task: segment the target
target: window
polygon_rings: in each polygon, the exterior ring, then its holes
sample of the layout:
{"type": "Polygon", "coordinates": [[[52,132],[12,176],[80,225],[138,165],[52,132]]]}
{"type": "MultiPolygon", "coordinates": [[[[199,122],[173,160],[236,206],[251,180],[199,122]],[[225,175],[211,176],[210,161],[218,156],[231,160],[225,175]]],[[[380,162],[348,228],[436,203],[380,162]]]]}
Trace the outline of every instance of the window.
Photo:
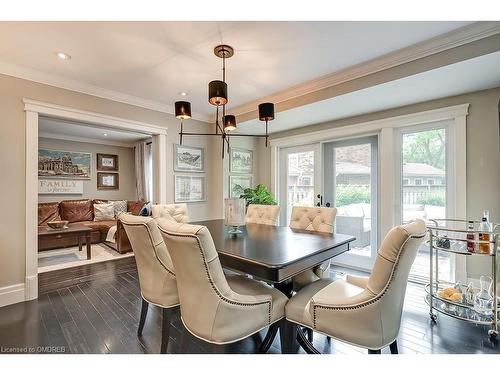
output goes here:
{"type": "Polygon", "coordinates": [[[306,186],[310,186],[312,185],[312,181],[310,176],[303,176],[302,178],[301,185],[306,186]]]}
{"type": "Polygon", "coordinates": [[[427,179],[427,185],[431,186],[435,184],[435,180],[433,179],[427,179]]]}
{"type": "Polygon", "coordinates": [[[417,186],[421,186],[422,184],[422,179],[420,178],[416,178],[414,181],[414,185],[417,186]]]}
{"type": "Polygon", "coordinates": [[[405,186],[409,185],[409,179],[405,178],[403,180],[403,185],[405,186]]]}

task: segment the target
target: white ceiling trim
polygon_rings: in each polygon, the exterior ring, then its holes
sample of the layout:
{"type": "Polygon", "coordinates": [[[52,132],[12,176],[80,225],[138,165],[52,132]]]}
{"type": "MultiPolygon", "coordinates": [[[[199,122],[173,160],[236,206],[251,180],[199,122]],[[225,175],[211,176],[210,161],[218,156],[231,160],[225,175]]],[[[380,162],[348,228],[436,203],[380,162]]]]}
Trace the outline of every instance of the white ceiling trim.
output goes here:
{"type": "Polygon", "coordinates": [[[287,89],[259,99],[243,105],[231,108],[231,113],[238,116],[254,111],[257,107],[259,103],[266,102],[278,103],[356,79],[429,56],[441,52],[500,33],[500,22],[477,22],[396,51],[390,53],[366,62],[358,64],[308,82],[291,87],[287,89]]]}
{"type": "Polygon", "coordinates": [[[52,133],[48,132],[39,131],[39,138],[45,138],[61,140],[77,142],[81,142],[95,144],[99,144],[113,146],[129,148],[133,148],[134,144],[130,143],[99,139],[90,138],[74,136],[57,134],[52,133]]]}
{"type": "MultiPolygon", "coordinates": [[[[90,95],[101,98],[139,107],[173,115],[174,111],[173,105],[169,105],[164,103],[127,94],[75,80],[69,79],[59,76],[38,71],[34,69],[23,67],[8,63],[4,61],[0,61],[0,74],[6,75],[31,81],[59,88],[90,95]]],[[[207,117],[193,112],[192,118],[201,121],[207,121],[207,117]]]]}
{"type": "Polygon", "coordinates": [[[163,127],[156,125],[126,119],[77,109],[75,108],[62,106],[50,103],[41,102],[23,97],[24,109],[26,111],[36,112],[43,115],[58,118],[63,118],[76,119],[81,122],[121,129],[126,128],[133,131],[149,135],[153,132],[157,134],[167,135],[167,127],[163,127]]]}

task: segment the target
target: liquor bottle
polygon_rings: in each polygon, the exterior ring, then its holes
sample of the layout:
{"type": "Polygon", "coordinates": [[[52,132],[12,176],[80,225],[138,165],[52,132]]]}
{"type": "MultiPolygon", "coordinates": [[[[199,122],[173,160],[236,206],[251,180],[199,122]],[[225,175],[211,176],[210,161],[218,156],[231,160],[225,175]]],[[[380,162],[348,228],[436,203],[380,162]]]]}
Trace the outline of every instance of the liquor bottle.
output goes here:
{"type": "Polygon", "coordinates": [[[467,242],[467,251],[470,253],[474,253],[475,251],[475,244],[474,240],[475,240],[474,226],[474,222],[472,221],[468,221],[467,232],[468,230],[467,236],[466,234],[467,242]]]}
{"type": "Polygon", "coordinates": [[[490,226],[488,222],[487,217],[483,217],[481,221],[481,223],[479,227],[479,240],[481,241],[485,241],[485,243],[479,243],[479,253],[485,254],[489,254],[490,252],[490,233],[491,231],[490,226]]]}

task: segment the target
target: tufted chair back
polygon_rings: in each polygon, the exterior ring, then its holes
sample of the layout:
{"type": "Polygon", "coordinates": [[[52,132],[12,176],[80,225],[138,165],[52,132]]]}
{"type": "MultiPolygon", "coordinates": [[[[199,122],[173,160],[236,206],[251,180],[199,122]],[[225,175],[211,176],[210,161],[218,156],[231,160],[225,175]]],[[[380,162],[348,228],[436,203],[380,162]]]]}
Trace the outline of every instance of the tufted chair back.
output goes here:
{"type": "Polygon", "coordinates": [[[290,224],[290,228],[297,229],[320,232],[333,233],[335,217],[337,212],[336,208],[316,207],[296,207],[298,206],[292,208],[290,224]]]}
{"type": "Polygon", "coordinates": [[[145,301],[163,307],[172,307],[179,304],[176,281],[173,264],[156,222],[153,218],[132,215],[124,213],[119,216],[130,242],[134,253],[138,271],[141,293],[145,301]]]}
{"type": "Polygon", "coordinates": [[[156,205],[152,205],[152,217],[156,219],[160,217],[164,217],[175,221],[179,223],[185,223],[189,222],[188,210],[186,204],[158,204],[156,205]]]}
{"type": "Polygon", "coordinates": [[[266,205],[250,204],[247,209],[245,221],[247,223],[263,224],[268,225],[277,226],[278,218],[280,207],[276,205],[266,205]]]}
{"type": "Polygon", "coordinates": [[[255,296],[238,294],[232,290],[223,271],[213,240],[209,231],[205,226],[177,223],[161,217],[158,221],[158,226],[171,254],[176,271],[177,282],[181,306],[181,315],[183,323],[188,330],[196,336],[212,343],[226,343],[233,342],[257,331],[263,326],[270,324],[271,304],[271,296],[255,296]]]}
{"type": "Polygon", "coordinates": [[[357,286],[349,286],[360,292],[345,293],[344,298],[335,297],[340,285],[336,281],[315,294],[312,298],[311,313],[315,317],[314,328],[327,333],[333,328],[332,336],[364,347],[377,349],[386,346],[395,340],[398,334],[409,272],[417,253],[419,247],[425,238],[426,230],[425,224],[422,220],[418,219],[408,224],[397,226],[388,232],[381,245],[371,274],[368,280],[357,286]],[[357,325],[358,329],[357,333],[352,330],[352,325],[343,322],[342,318],[357,325]],[[340,322],[336,327],[332,328],[332,321],[340,322]]]}

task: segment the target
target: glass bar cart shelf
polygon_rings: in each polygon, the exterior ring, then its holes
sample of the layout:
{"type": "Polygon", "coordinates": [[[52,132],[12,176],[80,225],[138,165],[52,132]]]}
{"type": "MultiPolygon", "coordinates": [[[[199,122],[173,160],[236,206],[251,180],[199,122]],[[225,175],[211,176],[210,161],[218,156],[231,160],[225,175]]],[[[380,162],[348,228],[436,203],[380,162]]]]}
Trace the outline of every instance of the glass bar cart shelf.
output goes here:
{"type": "MultiPolygon", "coordinates": [[[[450,219],[433,219],[428,223],[430,260],[430,282],[425,287],[425,300],[430,309],[430,318],[434,323],[438,320],[435,311],[453,318],[481,325],[490,325],[488,335],[493,338],[498,335],[498,326],[500,318],[500,298],[497,291],[498,278],[497,274],[500,246],[500,224],[491,223],[491,229],[488,240],[479,240],[479,234],[485,232],[477,230],[480,222],[474,221],[474,230],[467,230],[468,220],[450,219]],[[468,285],[439,280],[438,266],[439,252],[446,252],[458,255],[488,257],[491,262],[491,274],[492,284],[490,292],[494,299],[491,316],[477,313],[471,301],[467,302],[465,292],[468,285]],[[438,295],[439,291],[446,288],[454,288],[462,291],[460,300],[453,301],[438,295]]],[[[479,289],[474,287],[473,294],[477,293],[479,289]]]]}

